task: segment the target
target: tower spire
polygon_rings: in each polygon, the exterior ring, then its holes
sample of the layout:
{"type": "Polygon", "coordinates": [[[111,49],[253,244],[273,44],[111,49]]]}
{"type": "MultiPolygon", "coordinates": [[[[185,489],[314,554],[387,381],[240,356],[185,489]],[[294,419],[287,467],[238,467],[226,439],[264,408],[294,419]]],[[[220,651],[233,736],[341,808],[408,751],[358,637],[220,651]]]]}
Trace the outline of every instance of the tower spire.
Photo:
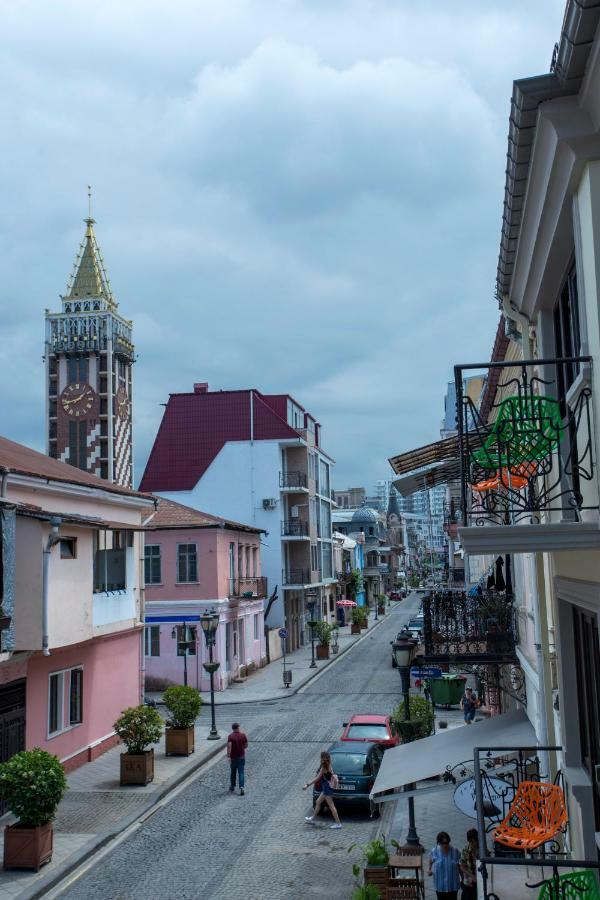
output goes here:
{"type": "Polygon", "coordinates": [[[95,223],[92,213],[92,187],[88,184],[88,217],[84,220],[86,227],[84,238],[80,246],[68,284],[64,300],[82,300],[94,298],[105,300],[109,307],[116,308],[117,304],[112,293],[103,260],[93,227],[95,223]]]}

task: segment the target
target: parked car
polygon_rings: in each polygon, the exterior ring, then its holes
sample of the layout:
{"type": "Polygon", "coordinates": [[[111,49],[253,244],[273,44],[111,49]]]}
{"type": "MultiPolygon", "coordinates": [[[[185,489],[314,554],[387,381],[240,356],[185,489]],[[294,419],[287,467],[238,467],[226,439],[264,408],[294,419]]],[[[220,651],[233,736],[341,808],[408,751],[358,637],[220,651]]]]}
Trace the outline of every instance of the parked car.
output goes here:
{"type": "Polygon", "coordinates": [[[340,741],[359,742],[376,742],[387,748],[397,746],[401,740],[394,724],[388,715],[356,714],[347,722],[343,723],[344,730],[340,741]]]}
{"type": "Polygon", "coordinates": [[[410,619],[406,626],[406,630],[408,630],[412,637],[419,638],[421,637],[424,625],[424,617],[422,613],[419,613],[418,615],[410,619]]]}
{"type": "Polygon", "coordinates": [[[401,591],[394,590],[392,591],[391,591],[389,595],[389,599],[392,600],[397,601],[402,599],[403,595],[401,591]]]}
{"type": "MultiPolygon", "coordinates": [[[[378,742],[372,742],[357,744],[350,741],[340,741],[331,745],[328,750],[331,756],[332,767],[339,780],[338,789],[332,793],[336,804],[340,801],[368,807],[372,818],[380,815],[379,805],[372,802],[369,796],[373,786],[383,758],[385,748],[378,742]]],[[[313,808],[320,791],[313,788],[313,808]]]]}

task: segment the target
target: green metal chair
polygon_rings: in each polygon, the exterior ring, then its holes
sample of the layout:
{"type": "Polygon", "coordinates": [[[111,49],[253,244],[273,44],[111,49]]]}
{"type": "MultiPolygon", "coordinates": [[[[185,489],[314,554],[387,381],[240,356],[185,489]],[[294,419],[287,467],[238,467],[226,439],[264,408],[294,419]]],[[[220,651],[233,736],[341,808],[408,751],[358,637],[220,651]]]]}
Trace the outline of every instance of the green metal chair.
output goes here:
{"type": "Polygon", "coordinates": [[[538,900],[577,900],[600,900],[600,892],[597,878],[593,870],[580,870],[573,872],[568,872],[559,876],[559,893],[557,894],[553,883],[549,882],[543,885],[538,895],[538,900]]]}
{"type": "Polygon", "coordinates": [[[481,447],[471,454],[471,461],[487,469],[498,470],[504,467],[541,462],[557,449],[561,433],[564,429],[559,402],[553,398],[528,394],[526,397],[516,395],[504,399],[498,405],[498,415],[488,436],[481,447]]]}

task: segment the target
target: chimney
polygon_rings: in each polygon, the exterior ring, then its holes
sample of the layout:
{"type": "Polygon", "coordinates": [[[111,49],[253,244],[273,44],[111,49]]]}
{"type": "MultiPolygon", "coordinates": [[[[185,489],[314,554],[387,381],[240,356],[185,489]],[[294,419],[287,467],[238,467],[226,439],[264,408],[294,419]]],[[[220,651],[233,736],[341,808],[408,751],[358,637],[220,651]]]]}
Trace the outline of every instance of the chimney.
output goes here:
{"type": "Polygon", "coordinates": [[[194,383],[193,387],[195,394],[204,394],[208,392],[208,382],[203,382],[201,383],[194,383]]]}

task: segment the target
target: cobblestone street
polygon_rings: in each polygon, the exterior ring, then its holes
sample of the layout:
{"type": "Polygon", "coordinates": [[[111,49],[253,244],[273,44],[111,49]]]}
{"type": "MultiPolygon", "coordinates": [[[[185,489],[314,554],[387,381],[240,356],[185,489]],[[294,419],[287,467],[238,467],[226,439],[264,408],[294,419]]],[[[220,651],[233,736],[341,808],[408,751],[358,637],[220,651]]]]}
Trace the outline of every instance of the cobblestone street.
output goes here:
{"type": "Polygon", "coordinates": [[[72,885],[61,895],[75,900],[89,900],[197,898],[201,900],[229,900],[240,897],[250,900],[305,900],[309,898],[349,898],[352,888],[352,860],[360,858],[358,853],[347,854],[349,845],[365,843],[381,831],[387,832],[392,811],[390,803],[379,820],[370,820],[367,811],[340,810],[344,827],[340,832],[304,824],[304,817],[310,810],[310,796],[300,788],[316,769],[319,751],[340,736],[343,720],[359,711],[388,713],[399,700],[399,676],[391,667],[389,643],[402,623],[419,604],[416,594],[386,617],[383,624],[301,692],[287,700],[224,707],[218,711],[218,728],[226,734],[232,721],[238,720],[249,735],[250,745],[247,758],[247,796],[228,794],[228,765],[224,756],[200,773],[193,783],[72,885]]]}

